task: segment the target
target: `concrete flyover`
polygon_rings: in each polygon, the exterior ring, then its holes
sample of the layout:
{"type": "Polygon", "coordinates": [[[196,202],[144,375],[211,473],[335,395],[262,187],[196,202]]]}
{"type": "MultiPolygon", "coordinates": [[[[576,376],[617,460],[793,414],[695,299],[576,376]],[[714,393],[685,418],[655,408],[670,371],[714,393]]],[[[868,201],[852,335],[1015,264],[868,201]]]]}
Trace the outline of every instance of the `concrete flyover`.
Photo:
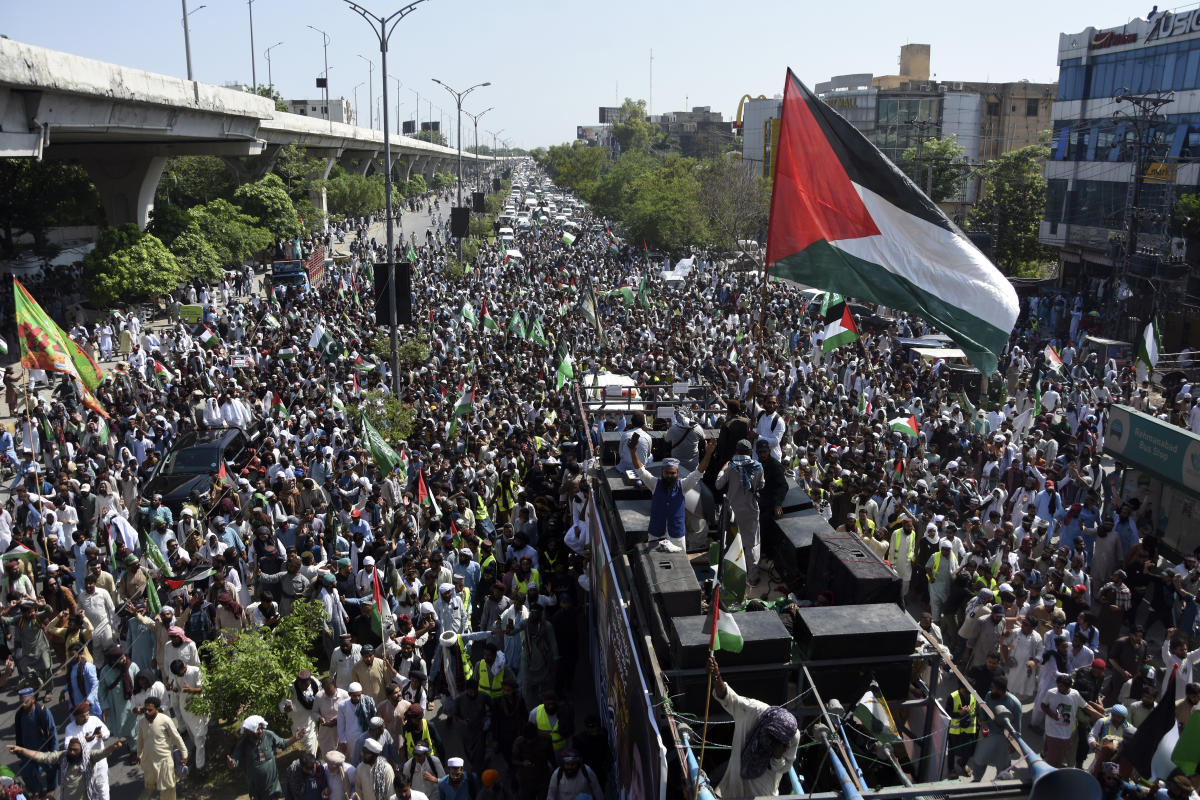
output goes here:
{"type": "MultiPolygon", "coordinates": [[[[98,189],[109,224],[135,222],[144,227],[152,210],[155,191],[168,157],[183,155],[210,155],[224,158],[238,181],[254,180],[268,172],[283,145],[297,144],[326,159],[325,175],[335,162],[362,174],[387,168],[402,180],[416,174],[451,171],[457,157],[457,150],[393,133],[391,139],[392,164],[383,165],[383,133],[379,131],[276,110],[273,100],[249,93],[125,67],[0,38],[0,157],[79,159],[98,189]]],[[[492,164],[496,158],[463,153],[463,160],[492,164]]]]}

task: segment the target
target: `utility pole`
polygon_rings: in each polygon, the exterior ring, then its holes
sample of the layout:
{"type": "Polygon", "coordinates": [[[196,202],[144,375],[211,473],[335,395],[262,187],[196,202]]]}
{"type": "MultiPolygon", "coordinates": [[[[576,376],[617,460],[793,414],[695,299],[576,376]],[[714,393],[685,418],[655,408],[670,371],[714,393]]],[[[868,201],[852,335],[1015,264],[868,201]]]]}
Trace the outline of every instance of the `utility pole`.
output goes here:
{"type": "Polygon", "coordinates": [[[256,66],[256,55],[254,41],[253,6],[254,0],[247,0],[249,13],[250,51],[251,49],[252,73],[252,88],[254,93],[257,93],[256,66]]]}
{"type": "MultiPolygon", "coordinates": [[[[384,145],[384,162],[387,263],[390,267],[389,285],[391,290],[389,294],[390,351],[393,395],[398,398],[401,394],[399,363],[399,351],[396,294],[396,274],[394,233],[393,229],[392,166],[387,107],[387,92],[384,91],[382,116],[384,145]]],[[[351,0],[343,0],[350,8],[361,16],[369,23],[379,42],[381,57],[381,74],[387,75],[387,61],[388,41],[397,24],[425,0],[415,0],[387,17],[375,15],[351,0]]]]}
{"type": "Polygon", "coordinates": [[[181,0],[182,4],[182,23],[184,32],[187,73],[187,77],[189,81],[194,80],[193,75],[190,41],[190,28],[189,19],[190,15],[208,6],[202,5],[189,12],[187,6],[187,0],[181,0]]]}
{"type": "Polygon", "coordinates": [[[1140,95],[1124,94],[1115,98],[1117,103],[1127,103],[1134,107],[1132,111],[1119,111],[1113,114],[1114,123],[1128,122],[1132,124],[1136,133],[1134,170],[1126,210],[1126,226],[1127,234],[1126,247],[1120,277],[1128,275],[1133,259],[1137,255],[1141,221],[1158,213],[1155,209],[1145,209],[1140,206],[1147,161],[1152,146],[1151,135],[1154,125],[1163,122],[1163,117],[1158,113],[1161,108],[1174,100],[1173,92],[1153,92],[1140,95]]]}
{"type": "Polygon", "coordinates": [[[652,116],[653,90],[653,50],[651,47],[649,57],[649,85],[647,111],[647,117],[652,116]]]}
{"type": "MultiPolygon", "coordinates": [[[[923,153],[923,149],[926,136],[926,131],[931,128],[937,128],[937,122],[929,120],[918,120],[914,119],[910,123],[911,126],[916,128],[918,132],[916,160],[917,164],[917,178],[919,183],[920,169],[920,164],[924,161],[923,153]]],[[[927,196],[932,196],[932,164],[930,164],[927,171],[925,192],[927,196]]]]}
{"type": "Polygon", "coordinates": [[[384,79],[385,88],[387,78],[390,78],[396,81],[397,85],[396,104],[396,130],[397,134],[401,134],[402,129],[400,111],[401,106],[400,99],[400,90],[402,87],[402,83],[400,79],[394,76],[386,75],[384,79]]]}

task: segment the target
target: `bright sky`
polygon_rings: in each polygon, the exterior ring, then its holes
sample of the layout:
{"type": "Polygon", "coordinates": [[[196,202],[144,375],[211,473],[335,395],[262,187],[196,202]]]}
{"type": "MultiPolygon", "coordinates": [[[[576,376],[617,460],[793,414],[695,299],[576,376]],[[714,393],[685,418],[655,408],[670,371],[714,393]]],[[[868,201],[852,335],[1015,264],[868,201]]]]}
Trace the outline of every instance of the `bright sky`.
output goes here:
{"type": "MultiPolygon", "coordinates": [[[[707,105],[733,119],[740,96],[781,93],[788,65],[809,85],[848,72],[896,73],[900,45],[913,41],[932,45],[931,70],[940,80],[1055,82],[1058,33],[1119,25],[1150,10],[1151,1],[1009,0],[1000,4],[969,0],[902,3],[867,0],[846,4],[805,0],[746,0],[740,4],[707,0],[610,0],[600,3],[577,0],[427,0],[398,25],[390,43],[389,72],[404,84],[399,93],[401,119],[412,119],[418,91],[423,121],[433,100],[433,117],[454,112],[453,99],[430,79],[435,77],[458,89],[489,80],[492,86],[475,90],[463,104],[471,112],[496,107],[480,120],[480,141],[490,143],[483,131],[497,130],[515,146],[532,147],[574,139],[576,125],[597,123],[598,106],[618,104],[623,97],[650,98],[650,54],[653,49],[652,110],[657,113],[707,105]]],[[[185,78],[181,4],[170,0],[0,0],[0,33],[17,40],[106,61],[185,78]]],[[[267,82],[266,48],[282,40],[271,52],[271,76],[284,98],[319,96],[313,82],[322,69],[322,37],[307,24],[329,32],[330,95],[352,98],[357,83],[361,120],[367,122],[368,65],[358,54],[374,60],[374,95],[381,93],[378,42],[364,21],[339,0],[254,0],[254,37],[259,83],[267,82]]],[[[249,21],[246,0],[189,0],[194,77],[208,83],[251,82],[249,21]]],[[[392,13],[404,0],[361,0],[373,13],[392,13]]],[[[474,128],[466,122],[464,145],[470,145],[474,128]]],[[[389,104],[396,99],[396,81],[389,80],[389,104]]]]}

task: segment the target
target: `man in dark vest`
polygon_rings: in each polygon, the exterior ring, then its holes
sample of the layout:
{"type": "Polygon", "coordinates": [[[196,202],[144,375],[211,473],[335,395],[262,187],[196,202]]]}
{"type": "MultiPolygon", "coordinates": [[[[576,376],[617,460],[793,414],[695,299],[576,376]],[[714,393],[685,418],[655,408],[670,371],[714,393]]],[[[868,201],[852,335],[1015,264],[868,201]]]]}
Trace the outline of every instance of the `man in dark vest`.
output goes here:
{"type": "Polygon", "coordinates": [[[686,535],[685,521],[686,509],[686,494],[701,480],[717,446],[716,440],[709,440],[698,468],[681,479],[679,473],[679,459],[668,458],[663,461],[661,478],[655,478],[643,465],[637,452],[636,443],[630,442],[629,448],[634,468],[639,478],[652,493],[652,501],[649,525],[649,538],[652,542],[669,536],[681,548],[686,535]]]}

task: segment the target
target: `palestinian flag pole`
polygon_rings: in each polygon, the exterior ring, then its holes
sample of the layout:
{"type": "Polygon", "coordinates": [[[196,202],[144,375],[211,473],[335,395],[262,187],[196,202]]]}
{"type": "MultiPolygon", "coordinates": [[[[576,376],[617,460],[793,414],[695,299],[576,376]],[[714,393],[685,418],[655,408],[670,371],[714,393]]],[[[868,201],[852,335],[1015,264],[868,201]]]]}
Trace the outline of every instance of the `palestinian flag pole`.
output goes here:
{"type": "Polygon", "coordinates": [[[824,338],[822,344],[822,353],[824,354],[844,345],[859,340],[859,334],[851,313],[842,296],[834,292],[826,292],[820,310],[825,322],[824,338]]]}
{"type": "Polygon", "coordinates": [[[808,91],[789,69],[784,90],[765,262],[771,276],[874,302],[920,316],[949,335],[985,375],[993,373],[1020,311],[1014,287],[923,192],[836,111],[808,91]]]}

